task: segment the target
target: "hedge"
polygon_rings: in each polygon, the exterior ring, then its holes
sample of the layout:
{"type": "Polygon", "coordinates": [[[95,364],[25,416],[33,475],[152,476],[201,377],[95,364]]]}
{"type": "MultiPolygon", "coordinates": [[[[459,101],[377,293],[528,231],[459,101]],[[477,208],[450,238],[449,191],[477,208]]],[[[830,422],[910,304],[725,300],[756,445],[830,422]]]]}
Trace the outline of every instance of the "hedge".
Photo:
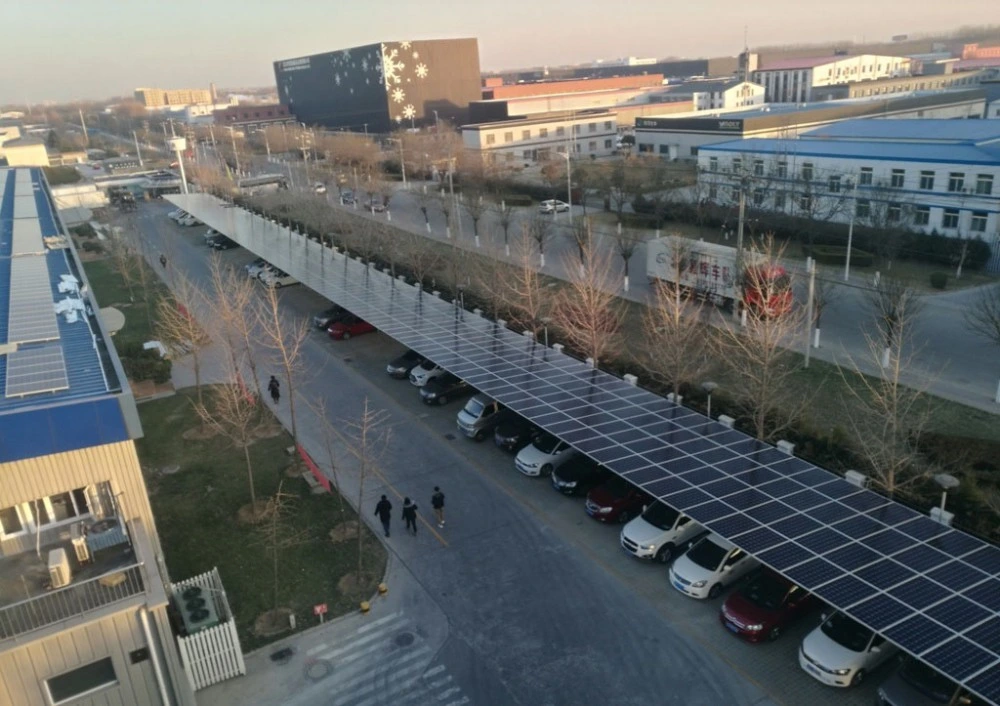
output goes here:
{"type": "MultiPolygon", "coordinates": [[[[814,259],[818,264],[833,265],[843,265],[846,259],[847,251],[846,247],[826,245],[814,245],[810,246],[803,246],[803,252],[814,259]]],[[[860,268],[869,267],[874,264],[874,256],[870,253],[852,247],[851,254],[851,266],[860,268]]]]}

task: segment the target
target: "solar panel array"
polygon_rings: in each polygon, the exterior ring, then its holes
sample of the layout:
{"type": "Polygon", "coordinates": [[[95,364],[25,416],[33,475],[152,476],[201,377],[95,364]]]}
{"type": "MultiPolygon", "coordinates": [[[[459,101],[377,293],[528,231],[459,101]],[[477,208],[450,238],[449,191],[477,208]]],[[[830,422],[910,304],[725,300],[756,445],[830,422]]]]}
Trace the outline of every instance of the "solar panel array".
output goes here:
{"type": "Polygon", "coordinates": [[[24,256],[11,258],[10,299],[8,321],[8,343],[25,343],[54,340],[59,339],[59,333],[47,263],[45,256],[24,256]]]}
{"type": "Polygon", "coordinates": [[[65,390],[69,388],[67,372],[62,346],[56,342],[43,345],[20,349],[7,355],[7,365],[5,397],[14,397],[65,390]]]}
{"type": "Polygon", "coordinates": [[[289,234],[242,211],[218,209],[217,218],[206,212],[200,218],[404,344],[426,356],[659,499],[690,516],[828,602],[993,703],[1000,703],[1000,548],[933,521],[919,513],[741,433],[544,346],[499,325],[395,281],[352,260],[333,256],[318,244],[289,234]]]}

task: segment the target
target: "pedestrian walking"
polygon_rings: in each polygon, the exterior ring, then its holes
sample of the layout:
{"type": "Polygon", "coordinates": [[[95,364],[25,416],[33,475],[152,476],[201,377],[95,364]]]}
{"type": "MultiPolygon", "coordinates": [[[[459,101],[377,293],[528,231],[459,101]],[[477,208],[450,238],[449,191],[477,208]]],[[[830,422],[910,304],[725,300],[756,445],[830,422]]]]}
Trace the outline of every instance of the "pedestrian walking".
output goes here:
{"type": "Polygon", "coordinates": [[[434,492],[431,499],[431,503],[439,528],[443,528],[445,524],[444,515],[445,496],[438,486],[434,486],[434,492]]]}
{"type": "Polygon", "coordinates": [[[273,374],[270,378],[267,389],[275,405],[279,404],[280,396],[280,383],[273,374]]]}
{"type": "Polygon", "coordinates": [[[167,265],[167,259],[165,255],[161,253],[159,257],[159,261],[162,267],[165,269],[167,265]]]}
{"type": "Polygon", "coordinates": [[[416,516],[417,514],[417,505],[411,501],[407,496],[404,500],[404,505],[402,511],[402,517],[406,524],[406,530],[416,536],[417,532],[416,516]]]}
{"type": "Polygon", "coordinates": [[[386,495],[383,494],[380,501],[376,505],[374,514],[378,516],[383,526],[386,538],[390,536],[390,526],[392,505],[388,500],[386,495]]]}

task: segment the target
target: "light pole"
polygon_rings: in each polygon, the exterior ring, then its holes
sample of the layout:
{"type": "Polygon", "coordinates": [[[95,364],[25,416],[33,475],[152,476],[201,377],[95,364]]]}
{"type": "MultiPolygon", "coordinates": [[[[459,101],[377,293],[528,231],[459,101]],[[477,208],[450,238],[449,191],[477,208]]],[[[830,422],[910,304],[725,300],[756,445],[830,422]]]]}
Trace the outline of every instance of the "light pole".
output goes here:
{"type": "Polygon", "coordinates": [[[455,301],[459,306],[458,316],[464,321],[464,313],[465,309],[464,298],[465,284],[458,284],[457,287],[458,292],[458,296],[455,301]]]}
{"type": "Polygon", "coordinates": [[[539,321],[543,324],[544,340],[544,344],[547,349],[549,347],[548,330],[548,326],[553,320],[549,317],[544,317],[539,321]]]}
{"type": "Polygon", "coordinates": [[[139,143],[136,132],[133,130],[132,132],[135,143],[136,150],[140,168],[143,167],[143,162],[140,148],[139,143]]]}
{"type": "Polygon", "coordinates": [[[405,168],[405,161],[403,141],[401,138],[388,138],[389,141],[398,143],[400,150],[400,161],[402,181],[404,190],[408,190],[405,168]]]}
{"type": "Polygon", "coordinates": [[[182,137],[172,137],[169,141],[169,146],[176,154],[180,172],[182,192],[188,194],[188,186],[186,180],[184,165],[183,153],[186,148],[186,138],[182,137]]]}
{"type": "Polygon", "coordinates": [[[851,210],[847,240],[846,257],[845,263],[844,280],[845,282],[849,281],[850,270],[850,266],[853,232],[857,210],[857,199],[856,195],[859,178],[850,183],[852,206],[851,210]]]}
{"type": "Polygon", "coordinates": [[[566,159],[567,169],[567,204],[569,208],[568,215],[570,221],[572,224],[572,198],[571,175],[571,155],[569,150],[569,146],[567,143],[567,151],[563,153],[556,152],[561,155],[566,159]]]}
{"type": "Polygon", "coordinates": [[[712,418],[711,411],[711,401],[713,392],[718,388],[718,384],[711,381],[702,382],[701,388],[707,393],[707,415],[710,420],[712,418]]]}
{"type": "Polygon", "coordinates": [[[948,490],[958,487],[960,483],[959,479],[947,473],[938,473],[933,476],[934,480],[942,489],[942,493],[940,506],[940,510],[944,513],[948,490]]]}

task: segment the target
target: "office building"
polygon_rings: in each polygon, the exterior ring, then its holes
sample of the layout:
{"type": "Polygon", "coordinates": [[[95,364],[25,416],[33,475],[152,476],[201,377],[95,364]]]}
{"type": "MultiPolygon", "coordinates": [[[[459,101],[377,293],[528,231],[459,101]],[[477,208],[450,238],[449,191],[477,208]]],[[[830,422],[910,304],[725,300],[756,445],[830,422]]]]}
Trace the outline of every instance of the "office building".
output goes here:
{"type": "Polygon", "coordinates": [[[575,159],[604,157],[614,153],[617,135],[617,121],[614,111],[594,110],[477,124],[463,125],[461,129],[464,148],[480,155],[486,163],[526,166],[562,155],[570,154],[575,159]]]}
{"type": "Polygon", "coordinates": [[[825,99],[823,88],[854,82],[910,75],[911,58],[905,57],[864,54],[856,56],[834,56],[785,59],[768,63],[752,73],[752,81],[765,87],[765,101],[769,103],[803,103],[825,99]]]}

